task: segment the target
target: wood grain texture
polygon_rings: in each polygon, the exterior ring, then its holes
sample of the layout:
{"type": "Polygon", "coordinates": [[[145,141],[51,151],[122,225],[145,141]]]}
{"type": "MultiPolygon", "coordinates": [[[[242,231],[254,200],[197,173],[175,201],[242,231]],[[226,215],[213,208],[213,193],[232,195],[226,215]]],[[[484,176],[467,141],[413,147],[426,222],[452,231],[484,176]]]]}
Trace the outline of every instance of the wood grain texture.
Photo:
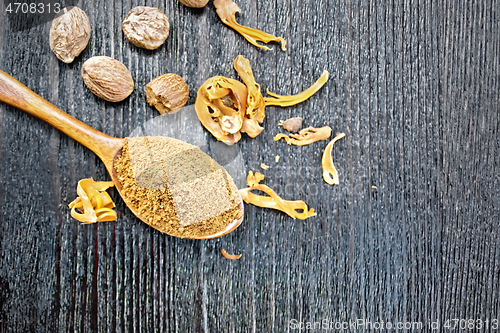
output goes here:
{"type": "Polygon", "coordinates": [[[290,325],[292,319],[304,322],[346,322],[362,319],[388,322],[422,322],[428,332],[428,323],[452,318],[500,320],[500,133],[499,79],[500,75],[500,4],[499,0],[469,1],[394,0],[376,1],[354,0],[236,1],[242,10],[237,21],[286,38],[288,51],[282,52],[278,44],[271,44],[272,51],[260,51],[219,21],[211,2],[203,9],[192,9],[173,1],[109,1],[78,2],[91,21],[92,33],[88,46],[72,64],[63,64],[51,53],[48,41],[50,22],[24,31],[11,31],[3,0],[0,4],[0,68],[70,115],[111,136],[124,137],[158,113],[146,103],[144,87],[154,77],[169,72],[181,75],[191,88],[188,104],[194,103],[197,89],[210,76],[221,75],[238,78],[231,64],[239,53],[249,59],[262,89],[281,94],[297,94],[316,80],[324,69],[330,71],[330,80],[313,98],[295,107],[267,107],[264,132],[255,139],[243,138],[240,143],[248,170],[259,171],[261,162],[271,165],[264,182],[286,198],[303,200],[318,211],[318,216],[304,221],[294,220],[279,212],[246,206],[245,222],[235,232],[215,240],[194,241],[172,238],[142,224],[126,207],[115,190],[110,191],[118,210],[118,222],[81,225],[71,217],[67,205],[76,195],[76,184],[80,178],[108,179],[104,164],[90,151],[38,119],[5,104],[0,105],[0,332],[299,332],[290,325]],[[299,148],[273,141],[279,120],[302,115],[305,126],[331,125],[334,135],[344,131],[347,136],[335,145],[334,156],[342,184],[332,187],[322,181],[320,161],[325,142],[299,148]],[[96,98],[85,86],[79,72],[84,61],[94,55],[112,56],[129,67],[136,84],[133,94],[121,103],[108,103],[96,98]],[[120,24],[130,9],[138,5],[156,6],[166,13],[172,27],[165,45],[154,51],[138,49],[125,39],[120,24]],[[220,249],[244,255],[233,262],[221,256],[220,249]]]}

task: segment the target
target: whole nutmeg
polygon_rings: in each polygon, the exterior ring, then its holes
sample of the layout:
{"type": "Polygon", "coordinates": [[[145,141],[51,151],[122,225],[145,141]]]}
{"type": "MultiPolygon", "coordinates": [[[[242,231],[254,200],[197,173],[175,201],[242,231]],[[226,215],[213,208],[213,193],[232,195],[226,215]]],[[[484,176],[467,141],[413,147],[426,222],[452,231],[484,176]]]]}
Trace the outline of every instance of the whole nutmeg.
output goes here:
{"type": "Polygon", "coordinates": [[[208,2],[208,0],[179,0],[179,2],[186,6],[194,8],[201,8],[205,6],[208,2]]]}
{"type": "Polygon", "coordinates": [[[129,71],[126,66],[117,60],[106,56],[96,56],[86,60],[82,67],[82,77],[89,90],[97,96],[107,101],[114,102],[118,102],[123,100],[131,94],[134,88],[134,82],[130,72],[129,71]]]}
{"type": "Polygon", "coordinates": [[[187,102],[189,95],[189,89],[185,81],[178,74],[167,73],[156,78],[146,85],[145,90],[147,101],[150,105],[155,107],[161,114],[170,113],[174,113],[183,107],[187,102]]]}
{"type": "Polygon", "coordinates": [[[50,29],[49,42],[50,47],[58,59],[66,63],[70,63],[84,50],[88,43],[90,37],[91,29],[89,19],[83,10],[77,7],[67,7],[61,10],[60,15],[54,18],[50,29]]]}
{"type": "Polygon", "coordinates": [[[122,24],[122,29],[126,37],[130,42],[138,47],[153,50],[161,46],[168,37],[170,25],[167,16],[158,8],[143,6],[139,6],[130,10],[122,24]]]}

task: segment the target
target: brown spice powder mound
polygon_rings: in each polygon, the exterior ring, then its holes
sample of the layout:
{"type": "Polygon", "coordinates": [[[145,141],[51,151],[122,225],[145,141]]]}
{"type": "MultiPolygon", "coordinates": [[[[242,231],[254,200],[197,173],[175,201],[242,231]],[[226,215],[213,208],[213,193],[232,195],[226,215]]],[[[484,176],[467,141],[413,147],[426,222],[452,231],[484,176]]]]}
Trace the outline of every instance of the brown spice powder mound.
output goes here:
{"type": "Polygon", "coordinates": [[[238,209],[241,199],[235,186],[227,172],[207,155],[202,154],[197,147],[173,139],[161,137],[148,137],[144,138],[127,138],[122,148],[122,154],[115,159],[114,166],[122,187],[121,193],[127,205],[134,208],[147,224],[164,233],[174,236],[183,238],[204,237],[225,230],[226,226],[242,216],[242,212],[238,209]],[[187,173],[187,168],[193,172],[187,173]],[[211,193],[204,193],[207,189],[211,193]]]}

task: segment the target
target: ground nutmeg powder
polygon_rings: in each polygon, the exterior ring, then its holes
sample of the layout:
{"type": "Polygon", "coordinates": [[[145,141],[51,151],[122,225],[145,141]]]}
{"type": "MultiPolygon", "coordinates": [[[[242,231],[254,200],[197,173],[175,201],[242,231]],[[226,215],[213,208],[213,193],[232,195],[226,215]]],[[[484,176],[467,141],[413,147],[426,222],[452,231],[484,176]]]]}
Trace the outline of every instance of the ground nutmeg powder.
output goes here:
{"type": "Polygon", "coordinates": [[[144,221],[155,229],[170,235],[183,238],[201,237],[211,235],[224,230],[228,224],[241,217],[242,213],[238,207],[242,201],[237,189],[229,175],[221,166],[197,147],[174,139],[163,137],[138,137],[125,139],[121,154],[114,160],[114,168],[118,176],[121,186],[121,194],[127,205],[137,211],[144,221]]]}

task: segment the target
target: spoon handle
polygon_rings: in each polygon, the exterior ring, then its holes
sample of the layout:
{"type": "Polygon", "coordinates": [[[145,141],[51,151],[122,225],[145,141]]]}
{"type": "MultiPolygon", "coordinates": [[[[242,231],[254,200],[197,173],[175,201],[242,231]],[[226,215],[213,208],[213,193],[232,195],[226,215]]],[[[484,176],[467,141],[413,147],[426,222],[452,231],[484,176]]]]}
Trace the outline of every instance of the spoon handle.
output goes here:
{"type": "Polygon", "coordinates": [[[6,73],[0,70],[0,101],[4,102],[20,109],[45,121],[78,142],[90,149],[100,157],[105,164],[111,163],[115,153],[123,145],[123,139],[119,139],[105,134],[96,130],[62,111],[38,95],[21,83],[6,73]]]}

